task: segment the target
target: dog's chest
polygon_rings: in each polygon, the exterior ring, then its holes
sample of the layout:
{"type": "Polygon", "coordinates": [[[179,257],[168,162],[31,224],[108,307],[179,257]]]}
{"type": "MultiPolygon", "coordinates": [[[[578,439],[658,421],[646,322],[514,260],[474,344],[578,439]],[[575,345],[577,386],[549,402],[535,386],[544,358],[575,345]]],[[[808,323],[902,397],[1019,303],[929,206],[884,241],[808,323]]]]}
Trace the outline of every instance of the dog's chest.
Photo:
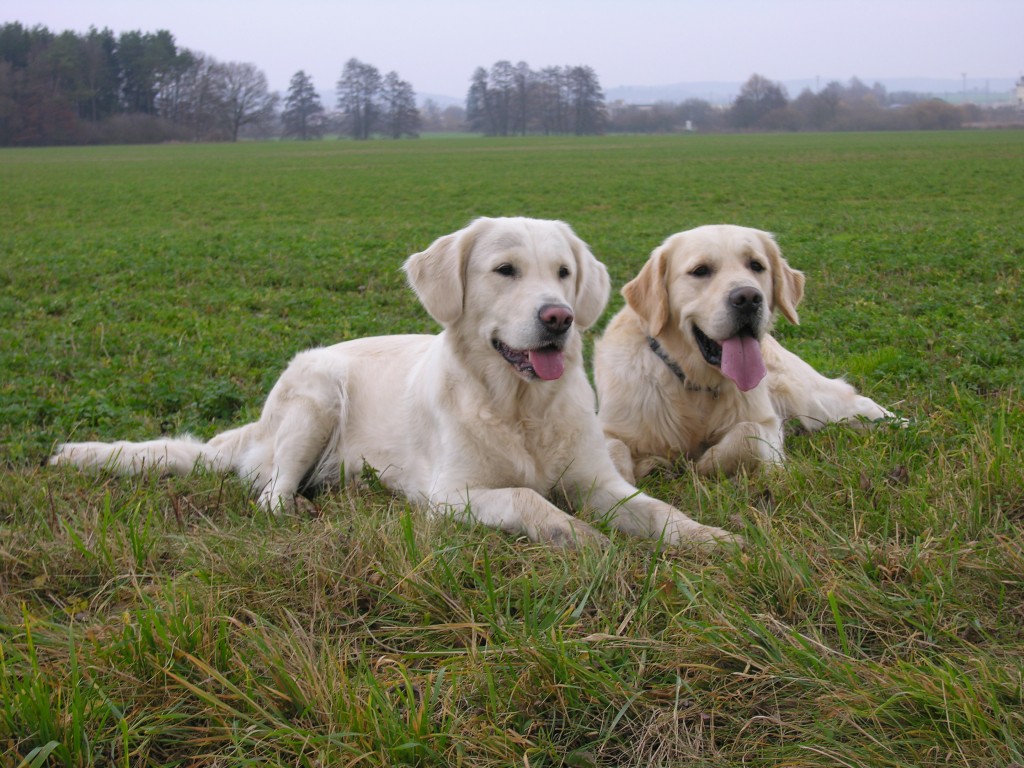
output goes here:
{"type": "Polygon", "coordinates": [[[649,398],[637,415],[635,426],[643,425],[640,438],[634,437],[632,442],[636,455],[683,455],[695,460],[720,439],[722,434],[739,416],[732,404],[713,390],[693,390],[678,386],[659,392],[660,396],[649,398]]]}
{"type": "Polygon", "coordinates": [[[473,429],[476,457],[483,471],[497,487],[530,487],[543,493],[551,489],[572,462],[580,437],[580,428],[570,420],[545,418],[522,418],[511,420],[483,412],[477,429],[473,429]]]}

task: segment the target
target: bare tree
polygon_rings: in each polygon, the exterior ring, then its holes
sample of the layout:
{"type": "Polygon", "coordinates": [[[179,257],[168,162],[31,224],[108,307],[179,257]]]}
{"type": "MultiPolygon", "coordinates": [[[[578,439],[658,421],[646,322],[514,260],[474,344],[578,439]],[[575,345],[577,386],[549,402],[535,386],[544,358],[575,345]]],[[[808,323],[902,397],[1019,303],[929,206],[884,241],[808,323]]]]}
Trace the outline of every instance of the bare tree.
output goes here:
{"type": "Polygon", "coordinates": [[[421,126],[427,131],[439,130],[442,123],[441,109],[437,102],[431,98],[425,99],[420,108],[421,122],[421,126]]]}
{"type": "Polygon", "coordinates": [[[558,134],[567,132],[568,118],[568,91],[564,69],[560,67],[548,67],[540,71],[538,78],[538,107],[540,114],[540,127],[545,134],[558,134]]]}
{"type": "Polygon", "coordinates": [[[344,114],[348,131],[353,138],[363,140],[368,139],[376,126],[379,112],[378,99],[382,84],[380,74],[376,67],[352,58],[346,62],[341,76],[337,83],[337,106],[344,114]]]}
{"type": "Polygon", "coordinates": [[[515,86],[515,70],[512,64],[506,60],[502,60],[493,65],[490,72],[488,94],[493,122],[494,135],[508,136],[510,132],[511,120],[511,111],[515,86]]]}
{"type": "Polygon", "coordinates": [[[463,131],[466,127],[466,113],[464,107],[458,105],[452,104],[442,110],[441,115],[441,130],[448,132],[463,131]]]}
{"type": "Polygon", "coordinates": [[[187,57],[188,65],[168,86],[161,94],[161,110],[178,124],[187,128],[193,141],[225,138],[223,117],[221,65],[212,57],[191,51],[183,51],[182,55],[187,57]]]}
{"type": "Polygon", "coordinates": [[[272,118],[278,99],[277,95],[269,92],[266,77],[254,64],[232,62],[220,66],[220,100],[223,107],[222,113],[227,126],[231,141],[237,141],[242,126],[264,124],[272,118]]]}
{"type": "Polygon", "coordinates": [[[576,66],[569,69],[567,77],[569,84],[573,121],[572,130],[577,135],[590,135],[602,133],[604,129],[606,118],[603,93],[596,74],[593,69],[587,66],[576,66]]]}
{"type": "Polygon", "coordinates": [[[734,125],[741,128],[747,128],[754,127],[757,123],[774,110],[780,110],[786,108],[788,101],[784,87],[758,74],[753,74],[742,87],[740,93],[734,102],[730,111],[731,120],[734,125]]]}
{"type": "Polygon", "coordinates": [[[463,107],[453,104],[443,108],[432,99],[426,99],[420,108],[421,128],[428,131],[449,133],[462,131],[466,130],[466,113],[463,107]]]}
{"type": "Polygon", "coordinates": [[[536,76],[525,61],[521,61],[513,69],[512,79],[514,88],[512,96],[512,103],[510,112],[511,132],[525,136],[532,118],[536,76]]]}
{"type": "Polygon", "coordinates": [[[466,116],[471,129],[490,135],[505,136],[539,130],[546,134],[559,133],[593,134],[603,132],[607,119],[603,92],[594,70],[588,66],[565,67],[549,67],[537,73],[523,61],[514,66],[507,61],[500,61],[493,65],[489,73],[481,67],[475,71],[467,98],[466,116]]]}
{"type": "Polygon", "coordinates": [[[311,79],[304,71],[300,70],[291,79],[282,117],[284,129],[284,135],[304,140],[323,137],[324,111],[311,79]]]}

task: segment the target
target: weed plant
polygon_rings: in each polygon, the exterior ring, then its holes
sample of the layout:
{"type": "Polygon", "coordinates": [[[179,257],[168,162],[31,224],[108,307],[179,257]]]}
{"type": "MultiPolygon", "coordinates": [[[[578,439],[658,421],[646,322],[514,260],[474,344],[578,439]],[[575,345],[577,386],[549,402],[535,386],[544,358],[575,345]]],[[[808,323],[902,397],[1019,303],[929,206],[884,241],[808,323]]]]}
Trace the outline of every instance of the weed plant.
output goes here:
{"type": "MultiPolygon", "coordinates": [[[[1022,296],[1024,133],[953,133],[289,143],[0,151],[0,765],[51,766],[951,766],[1005,768],[1024,765],[1024,311],[1022,296]],[[786,469],[729,480],[697,479],[685,466],[644,479],[644,489],[709,523],[743,532],[749,546],[708,556],[614,535],[609,549],[563,553],[484,529],[427,519],[378,487],[329,491],[314,498],[316,514],[273,517],[253,507],[236,477],[114,478],[40,466],[56,442],[72,439],[138,439],[185,431],[205,437],[256,417],[272,382],[297,350],[365,335],[436,330],[398,270],[404,258],[480,214],[564,218],[588,242],[621,287],[666,235],[705,223],[730,222],[774,231],[790,262],[809,277],[799,328],[779,323],[782,342],[828,375],[841,375],[912,422],[909,427],[860,431],[840,426],[789,438],[786,469]]],[[[602,324],[622,303],[616,293],[602,324]]]]}

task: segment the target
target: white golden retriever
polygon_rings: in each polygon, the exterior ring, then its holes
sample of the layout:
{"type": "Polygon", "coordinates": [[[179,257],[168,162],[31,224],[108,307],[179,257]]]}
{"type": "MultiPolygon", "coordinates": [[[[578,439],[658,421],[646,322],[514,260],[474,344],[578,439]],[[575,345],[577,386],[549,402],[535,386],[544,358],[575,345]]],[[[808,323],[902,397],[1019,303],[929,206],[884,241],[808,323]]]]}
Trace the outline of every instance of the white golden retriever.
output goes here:
{"type": "Polygon", "coordinates": [[[654,251],[636,278],[622,288],[627,305],[613,318],[595,348],[595,375],[601,419],[615,464],[630,483],[660,465],[670,465],[681,456],[694,461],[697,472],[730,474],[783,460],[783,421],[796,417],[808,431],[836,421],[873,422],[893,415],[843,380],[826,378],[797,356],[783,348],[770,334],[774,311],[798,324],[796,307],[803,295],[804,275],[788,265],[770,233],[732,225],[711,225],[675,234],[654,251]]]}
{"type": "Polygon", "coordinates": [[[257,422],[219,434],[206,443],[190,438],[133,442],[62,444],[50,461],[130,474],[150,470],[184,474],[199,465],[218,472],[234,471],[251,484],[261,504],[272,510],[293,505],[297,494],[306,487],[357,480],[366,464],[374,469],[383,484],[429,510],[560,545],[604,537],[588,524],[554,506],[546,495],[585,505],[616,528],[634,535],[705,544],[736,538],[721,529],[699,524],[671,506],[643,494],[621,477],[610,459],[583,364],[580,331],[597,321],[608,300],[609,282],[605,268],[565,223],[521,218],[479,219],[409,258],[403,267],[421,303],[445,329],[438,335],[401,335],[365,338],[298,354],[273,388],[257,422]]]}

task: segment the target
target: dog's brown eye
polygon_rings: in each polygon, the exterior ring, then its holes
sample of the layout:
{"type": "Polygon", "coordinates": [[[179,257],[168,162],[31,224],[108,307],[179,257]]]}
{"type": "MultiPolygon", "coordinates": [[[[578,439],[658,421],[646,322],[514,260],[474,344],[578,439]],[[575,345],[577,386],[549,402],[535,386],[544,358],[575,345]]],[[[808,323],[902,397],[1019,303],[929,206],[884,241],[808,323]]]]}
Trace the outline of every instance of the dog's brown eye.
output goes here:
{"type": "Polygon", "coordinates": [[[765,271],[765,266],[761,263],[757,261],[752,261],[749,266],[752,272],[759,273],[765,271]]]}
{"type": "Polygon", "coordinates": [[[711,271],[709,267],[705,265],[701,265],[691,270],[690,275],[697,277],[706,277],[710,275],[711,271]]]}
{"type": "Polygon", "coordinates": [[[570,276],[570,271],[567,266],[562,266],[559,270],[558,275],[560,279],[564,279],[570,276]]]}
{"type": "Polygon", "coordinates": [[[516,273],[514,266],[506,263],[499,266],[494,270],[496,273],[506,277],[514,277],[516,273]]]}

